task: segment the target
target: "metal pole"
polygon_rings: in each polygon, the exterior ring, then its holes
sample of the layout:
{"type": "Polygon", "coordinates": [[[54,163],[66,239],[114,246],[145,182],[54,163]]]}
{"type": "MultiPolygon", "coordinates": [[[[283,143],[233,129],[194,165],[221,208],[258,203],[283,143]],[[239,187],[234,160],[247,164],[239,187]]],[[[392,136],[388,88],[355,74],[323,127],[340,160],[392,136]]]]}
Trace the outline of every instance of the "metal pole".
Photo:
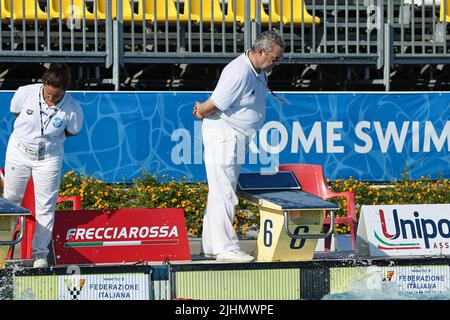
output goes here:
{"type": "MultiPolygon", "coordinates": [[[[106,60],[105,65],[106,63],[106,68],[110,68],[113,64],[114,60],[114,36],[113,23],[110,17],[105,22],[105,40],[106,60]]],[[[109,11],[110,12],[111,3],[108,0],[107,9],[107,15],[109,11]]],[[[97,13],[97,3],[94,3],[95,7],[95,16],[97,13]]],[[[95,25],[96,27],[98,22],[95,18],[95,25]]],[[[98,38],[98,34],[96,32],[96,39],[98,38]]],[[[95,46],[95,50],[97,50],[97,46],[95,46]]],[[[111,15],[108,16],[111,17],[111,15]]]]}
{"type": "Polygon", "coordinates": [[[390,91],[390,72],[392,61],[392,43],[391,39],[392,35],[392,27],[390,23],[386,23],[385,25],[385,29],[384,56],[384,77],[385,91],[390,91]]]}
{"type": "MultiPolygon", "coordinates": [[[[383,10],[384,12],[384,2],[383,0],[379,0],[378,4],[377,13],[376,19],[377,19],[376,23],[377,41],[378,50],[377,51],[378,55],[377,64],[377,69],[381,69],[384,65],[384,26],[385,26],[383,10]]],[[[388,3],[388,10],[392,9],[391,8],[388,3]]]]}
{"type": "Polygon", "coordinates": [[[115,91],[119,91],[120,87],[120,69],[119,54],[118,41],[119,43],[118,36],[119,32],[118,21],[114,20],[116,21],[113,21],[113,33],[114,39],[113,44],[114,50],[113,48],[114,53],[113,58],[113,77],[114,89],[115,91]]]}
{"type": "Polygon", "coordinates": [[[113,71],[113,80],[115,91],[120,91],[120,68],[123,64],[123,23],[122,4],[122,0],[109,0],[108,3],[107,18],[112,19],[112,10],[111,1],[117,1],[116,5],[117,11],[117,18],[113,22],[113,27],[114,39],[113,46],[114,44],[113,71]]]}
{"type": "Polygon", "coordinates": [[[252,30],[251,25],[252,23],[250,17],[250,0],[245,0],[244,9],[245,22],[244,27],[244,42],[245,50],[246,50],[251,47],[252,41],[252,30]]]}
{"type": "Polygon", "coordinates": [[[261,26],[262,14],[261,9],[262,7],[261,0],[257,0],[255,4],[255,27],[257,35],[259,35],[261,32],[261,26]]]}

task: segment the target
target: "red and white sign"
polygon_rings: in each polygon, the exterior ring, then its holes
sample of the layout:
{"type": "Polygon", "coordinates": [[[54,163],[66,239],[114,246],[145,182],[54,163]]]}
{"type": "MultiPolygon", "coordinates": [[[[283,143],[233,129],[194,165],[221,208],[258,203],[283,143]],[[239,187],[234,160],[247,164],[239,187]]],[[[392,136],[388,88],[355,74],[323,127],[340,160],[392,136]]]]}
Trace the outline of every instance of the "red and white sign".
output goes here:
{"type": "Polygon", "coordinates": [[[157,261],[191,260],[184,215],[182,209],[169,209],[135,209],[60,211],[56,212],[53,234],[54,251],[56,265],[79,264],[119,263],[131,263],[157,261]]]}
{"type": "Polygon", "coordinates": [[[450,204],[413,204],[411,205],[382,205],[362,206],[357,233],[357,250],[360,255],[381,256],[412,256],[416,255],[425,256],[433,256],[450,255],[450,204]]]}

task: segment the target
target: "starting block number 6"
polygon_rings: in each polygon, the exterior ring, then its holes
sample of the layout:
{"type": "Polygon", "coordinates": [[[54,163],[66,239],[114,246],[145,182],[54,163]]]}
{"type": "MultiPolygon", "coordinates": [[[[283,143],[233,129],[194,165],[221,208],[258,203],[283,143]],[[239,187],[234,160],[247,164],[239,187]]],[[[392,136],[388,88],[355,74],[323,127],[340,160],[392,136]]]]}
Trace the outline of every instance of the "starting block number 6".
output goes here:
{"type": "MultiPolygon", "coordinates": [[[[269,219],[265,219],[263,225],[263,243],[265,247],[270,247],[272,246],[273,238],[272,230],[273,226],[273,221],[269,219]]],[[[290,242],[290,248],[293,249],[300,249],[304,246],[305,242],[305,239],[300,239],[300,241],[298,245],[296,245],[296,243],[297,239],[293,238],[290,242]]],[[[309,227],[307,226],[297,226],[294,231],[293,234],[295,235],[299,235],[300,230],[304,229],[303,230],[304,234],[309,232],[309,227]]]]}
{"type": "Polygon", "coordinates": [[[264,222],[264,233],[263,242],[266,247],[271,247],[272,245],[272,240],[273,238],[271,229],[273,228],[273,224],[272,220],[266,219],[264,222]]]}

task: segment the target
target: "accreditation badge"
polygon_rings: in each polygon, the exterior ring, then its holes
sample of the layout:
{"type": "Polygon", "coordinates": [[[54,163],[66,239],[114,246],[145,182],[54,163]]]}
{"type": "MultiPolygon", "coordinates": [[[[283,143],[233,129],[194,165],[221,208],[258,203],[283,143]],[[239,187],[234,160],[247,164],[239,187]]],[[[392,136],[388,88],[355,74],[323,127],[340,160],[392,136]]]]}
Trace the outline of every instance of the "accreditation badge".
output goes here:
{"type": "Polygon", "coordinates": [[[44,160],[45,156],[45,141],[39,141],[38,144],[37,160],[40,161],[40,160],[44,160]]]}

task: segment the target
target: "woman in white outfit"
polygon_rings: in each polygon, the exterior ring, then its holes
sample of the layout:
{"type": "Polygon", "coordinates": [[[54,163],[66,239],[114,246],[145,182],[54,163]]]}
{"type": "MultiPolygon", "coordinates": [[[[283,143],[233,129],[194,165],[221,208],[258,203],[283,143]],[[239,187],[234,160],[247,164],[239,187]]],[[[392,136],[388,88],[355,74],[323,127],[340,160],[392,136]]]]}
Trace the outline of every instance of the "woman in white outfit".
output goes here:
{"type": "Polygon", "coordinates": [[[235,209],[238,199],[235,192],[238,178],[250,138],[260,129],[264,122],[266,103],[266,95],[269,90],[267,84],[267,72],[280,62],[283,54],[285,45],[281,36],[276,31],[267,31],[260,34],[254,42],[252,47],[232,61],[223,69],[218,83],[210,98],[203,103],[195,102],[193,113],[196,118],[203,119],[202,134],[205,153],[205,164],[209,190],[207,203],[204,215],[202,238],[203,255],[216,257],[217,261],[250,262],[254,260],[252,256],[240,250],[237,235],[233,227],[235,209]]]}
{"type": "Polygon", "coordinates": [[[34,267],[47,267],[48,246],[52,235],[55,207],[59,191],[61,167],[63,158],[64,149],[63,145],[66,137],[78,134],[82,126],[83,114],[81,107],[66,91],[71,81],[70,69],[66,64],[53,63],[45,72],[42,78],[42,84],[33,84],[18,88],[11,101],[10,111],[17,117],[14,124],[14,129],[9,139],[6,153],[5,166],[4,198],[21,205],[25,189],[31,174],[34,182],[36,227],[32,245],[34,267]]]}

